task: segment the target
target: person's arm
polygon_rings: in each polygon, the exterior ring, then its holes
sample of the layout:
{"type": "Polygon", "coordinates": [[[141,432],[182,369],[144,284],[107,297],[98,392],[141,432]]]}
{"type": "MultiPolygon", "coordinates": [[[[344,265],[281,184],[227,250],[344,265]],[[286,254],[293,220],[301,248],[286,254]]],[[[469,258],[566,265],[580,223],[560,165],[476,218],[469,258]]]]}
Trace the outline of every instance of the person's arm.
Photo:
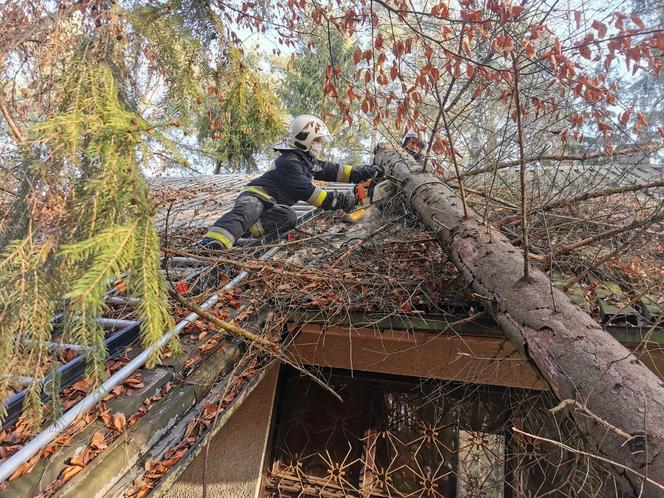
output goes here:
{"type": "Polygon", "coordinates": [[[364,165],[358,166],[342,165],[335,163],[318,160],[321,170],[314,173],[314,178],[323,181],[332,181],[344,183],[351,183],[358,184],[375,176],[379,178],[383,176],[382,170],[376,166],[372,165],[364,165]]]}
{"type": "Polygon", "coordinates": [[[276,169],[282,177],[284,186],[294,198],[304,201],[312,205],[326,210],[341,209],[348,211],[352,210],[355,204],[355,197],[349,193],[334,191],[328,191],[318,186],[314,185],[309,177],[304,171],[304,166],[293,160],[290,160],[278,163],[276,169]]]}
{"type": "Polygon", "coordinates": [[[320,170],[314,172],[314,179],[322,181],[347,183],[350,182],[350,178],[353,167],[349,165],[342,165],[328,161],[316,160],[320,170]]]}

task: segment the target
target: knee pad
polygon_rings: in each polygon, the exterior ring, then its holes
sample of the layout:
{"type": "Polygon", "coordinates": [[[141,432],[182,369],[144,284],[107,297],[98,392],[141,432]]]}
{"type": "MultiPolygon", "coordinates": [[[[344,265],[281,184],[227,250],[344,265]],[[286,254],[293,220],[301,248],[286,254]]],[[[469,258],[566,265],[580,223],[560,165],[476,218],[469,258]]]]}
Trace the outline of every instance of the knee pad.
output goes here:
{"type": "Polygon", "coordinates": [[[249,230],[252,236],[257,238],[261,237],[266,234],[262,224],[260,220],[259,220],[253,224],[249,227],[249,230]]]}

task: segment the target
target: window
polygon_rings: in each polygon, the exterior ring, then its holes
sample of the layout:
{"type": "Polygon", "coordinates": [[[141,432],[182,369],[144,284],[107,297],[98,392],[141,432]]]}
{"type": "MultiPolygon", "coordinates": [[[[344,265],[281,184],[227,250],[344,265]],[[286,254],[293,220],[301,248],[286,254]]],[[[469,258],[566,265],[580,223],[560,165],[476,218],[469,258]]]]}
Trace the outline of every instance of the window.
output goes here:
{"type": "Polygon", "coordinates": [[[340,402],[320,386],[286,369],[282,378],[270,457],[264,482],[264,496],[382,497],[403,496],[458,498],[504,498],[506,437],[500,431],[506,420],[503,392],[459,384],[447,384],[365,377],[355,378],[342,374],[331,375],[328,380],[345,401],[340,402]]]}

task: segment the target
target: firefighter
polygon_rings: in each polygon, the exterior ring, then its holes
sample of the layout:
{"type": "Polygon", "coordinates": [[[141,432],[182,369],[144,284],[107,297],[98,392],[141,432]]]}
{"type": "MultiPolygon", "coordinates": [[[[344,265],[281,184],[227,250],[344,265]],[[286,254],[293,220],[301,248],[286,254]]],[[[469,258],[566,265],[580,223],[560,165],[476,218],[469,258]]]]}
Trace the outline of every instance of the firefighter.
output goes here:
{"type": "Polygon", "coordinates": [[[332,140],[324,121],[312,115],[299,115],[291,123],[286,141],[273,147],[281,155],[273,161],[271,168],[261,176],[249,182],[236,200],[233,208],[218,219],[199,243],[199,247],[216,250],[232,248],[236,240],[247,232],[256,237],[286,232],[295,227],[297,216],[291,206],[299,201],[304,201],[314,206],[328,210],[340,209],[349,212],[355,207],[356,200],[355,195],[349,192],[328,191],[313,184],[311,180],[358,183],[381,174],[379,169],[372,165],[356,167],[344,166],[319,159],[323,144],[332,140]]]}
{"type": "Polygon", "coordinates": [[[420,163],[424,158],[422,154],[422,150],[424,149],[424,145],[418,133],[411,129],[408,129],[405,133],[402,140],[402,146],[420,163]]]}

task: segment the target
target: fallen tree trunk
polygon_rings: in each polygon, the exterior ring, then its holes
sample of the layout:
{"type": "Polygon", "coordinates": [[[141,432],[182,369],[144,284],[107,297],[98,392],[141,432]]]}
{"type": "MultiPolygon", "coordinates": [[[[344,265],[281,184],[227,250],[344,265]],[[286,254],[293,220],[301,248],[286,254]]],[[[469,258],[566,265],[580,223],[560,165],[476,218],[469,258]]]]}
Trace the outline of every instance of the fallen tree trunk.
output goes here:
{"type": "Polygon", "coordinates": [[[374,160],[398,186],[408,204],[434,233],[440,244],[478,295],[482,297],[488,310],[516,347],[533,362],[549,384],[552,392],[561,400],[574,400],[595,416],[573,409],[572,415],[581,432],[588,435],[599,456],[617,463],[613,468],[625,496],[663,497],[664,469],[664,383],[641,362],[560,291],[552,287],[548,278],[540,271],[533,268],[528,281],[523,280],[523,255],[500,232],[478,222],[478,218],[471,210],[464,219],[462,201],[451,188],[433,174],[422,172],[420,167],[404,150],[382,145],[377,151],[374,160]]]}

